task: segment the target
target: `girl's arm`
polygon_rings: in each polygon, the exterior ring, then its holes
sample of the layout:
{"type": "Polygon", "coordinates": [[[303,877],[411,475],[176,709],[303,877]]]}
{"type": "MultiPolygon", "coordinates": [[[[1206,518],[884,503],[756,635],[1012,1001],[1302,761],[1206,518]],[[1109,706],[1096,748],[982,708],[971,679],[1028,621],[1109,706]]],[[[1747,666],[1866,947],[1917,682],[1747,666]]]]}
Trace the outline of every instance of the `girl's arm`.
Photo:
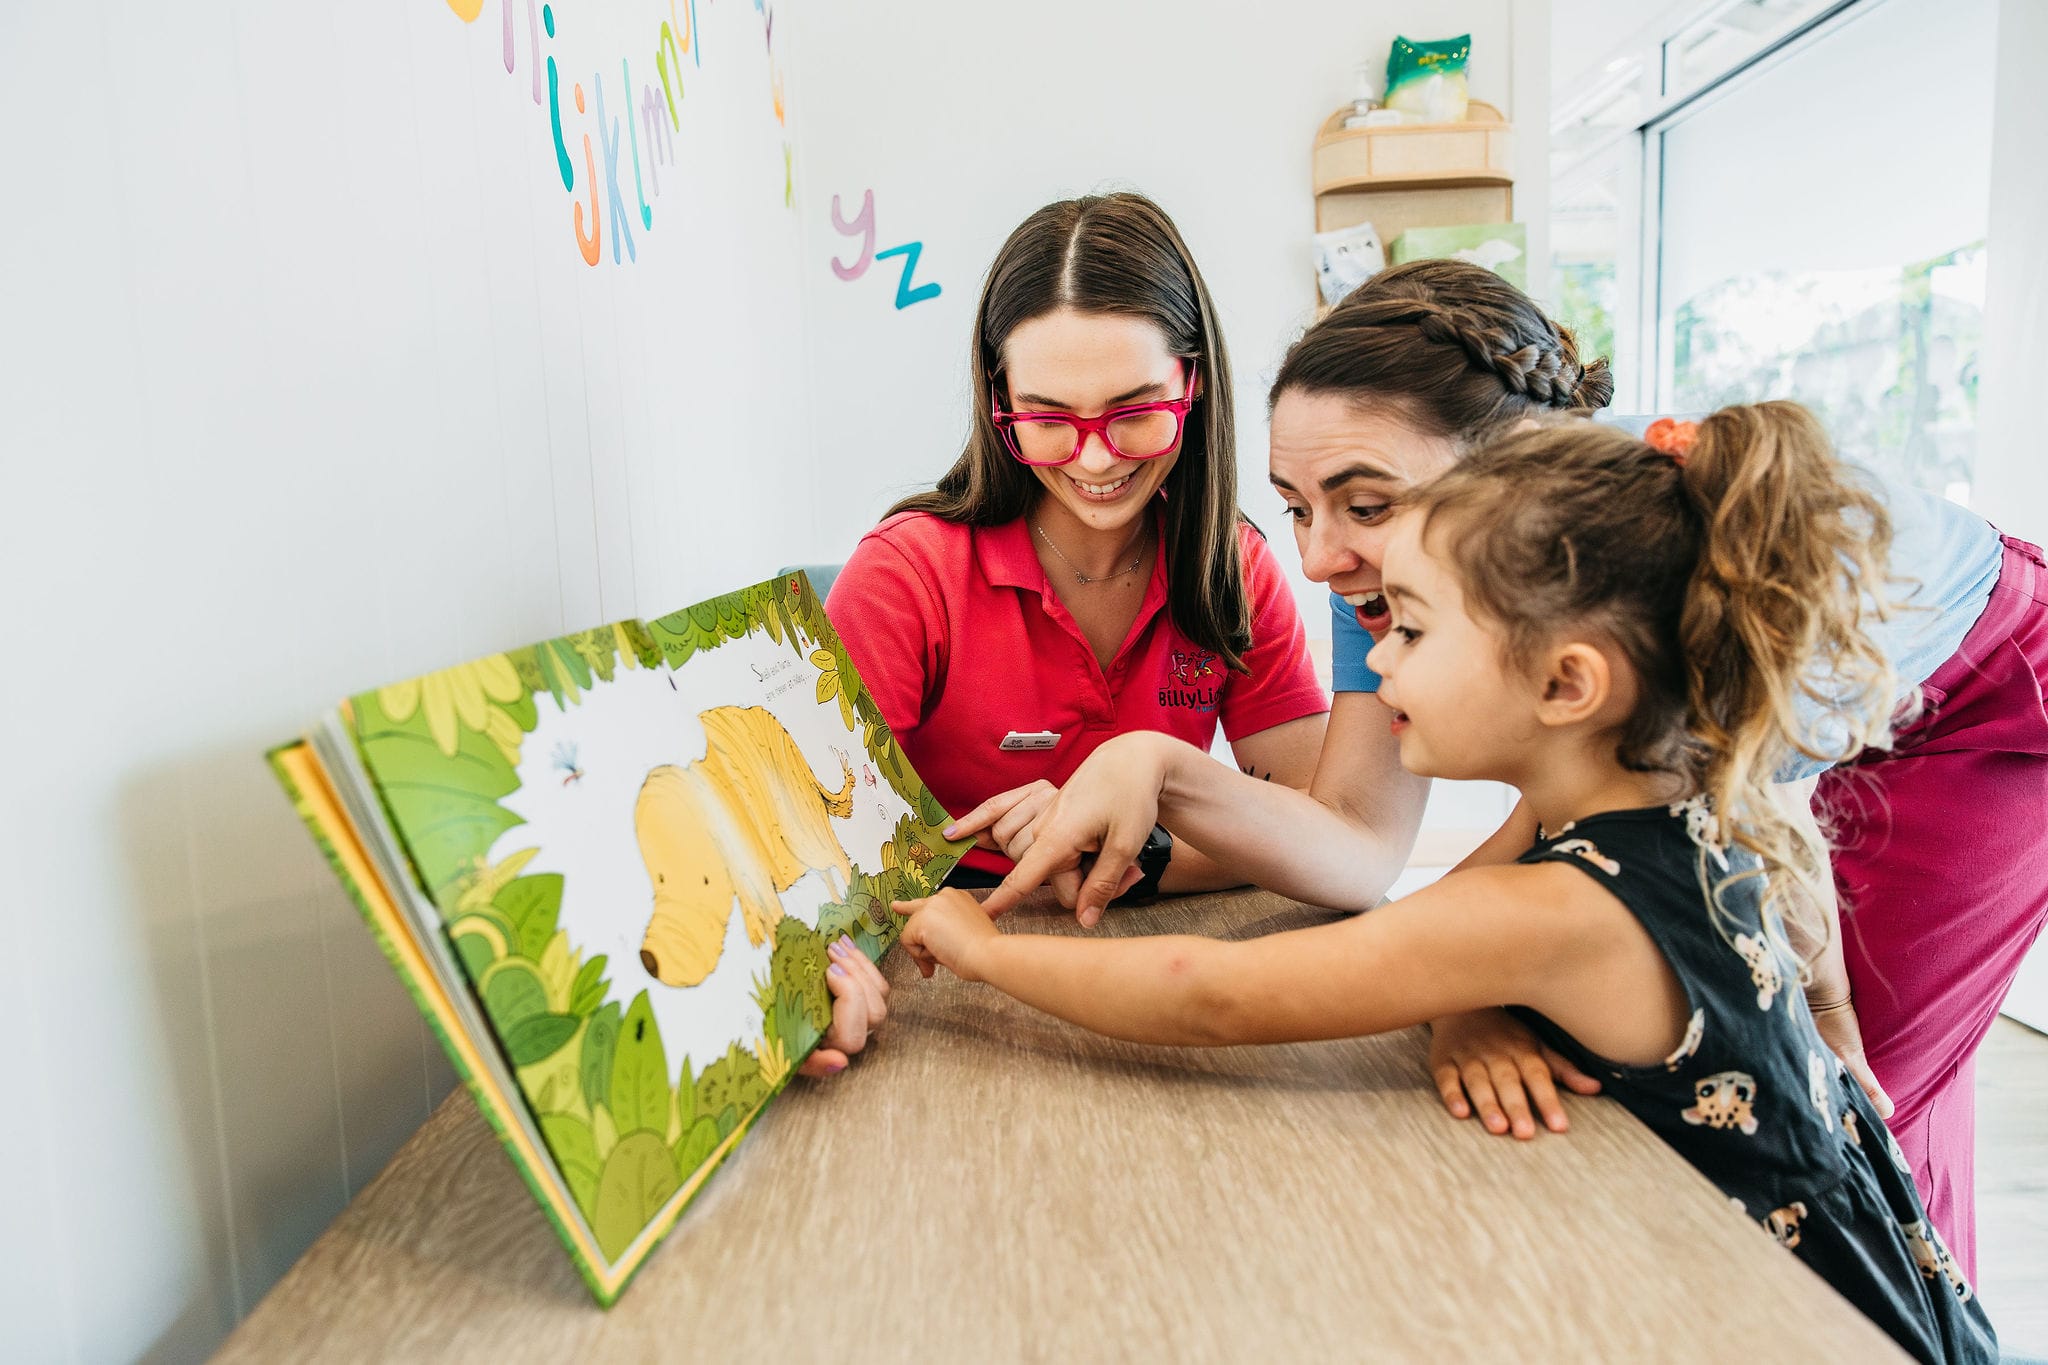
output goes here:
{"type": "MultiPolygon", "coordinates": [[[[1319,713],[1279,724],[1237,740],[1232,749],[1241,767],[1263,781],[1294,788],[1306,788],[1313,777],[1324,740],[1326,715],[1319,713]]],[[[1036,837],[1038,818],[1058,796],[1061,789],[1043,780],[992,796],[946,829],[947,837],[974,836],[976,844],[1020,861],[1036,837]]],[[[1177,837],[1159,889],[1176,894],[1240,886],[1248,879],[1235,865],[1214,860],[1186,839],[1177,837]]],[[[1063,907],[1074,909],[1082,881],[1077,871],[1057,872],[1050,881],[1063,907]]],[[[1143,800],[1146,793],[1133,793],[1133,800],[1143,800]]]]}
{"type": "Polygon", "coordinates": [[[1308,903],[1359,911],[1377,904],[1405,861],[1419,823],[1426,783],[1401,771],[1386,707],[1368,693],[1340,696],[1328,727],[1312,792],[1299,791],[1230,769],[1189,745],[1153,731],[1124,734],[1103,745],[1083,763],[1033,825],[1033,841],[1011,874],[987,901],[992,915],[1007,911],[1033,887],[1095,855],[1075,904],[1083,924],[1092,924],[1116,892],[1152,825],[1157,821],[1244,880],[1308,903]],[[1352,771],[1339,783],[1333,765],[1348,765],[1352,771]]]}
{"type": "MultiPolygon", "coordinates": [[[[1477,1116],[1488,1132],[1526,1140],[1536,1136],[1538,1120],[1552,1132],[1568,1132],[1569,1121],[1554,1082],[1582,1095],[1598,1094],[1602,1084],[1541,1041],[1524,1023],[1496,1007],[1433,1019],[1427,1066],[1444,1106],[1456,1119],[1477,1116]]],[[[1452,870],[1509,864],[1534,842],[1539,824],[1523,800],[1518,802],[1502,826],[1452,870]]]]}
{"type": "MultiPolygon", "coordinates": [[[[1298,790],[1308,788],[1317,771],[1318,755],[1324,750],[1328,716],[1320,713],[1277,724],[1235,741],[1231,747],[1240,771],[1257,780],[1298,790]]],[[[1170,861],[1160,883],[1161,891],[1177,894],[1245,885],[1251,878],[1237,861],[1214,859],[1186,839],[1176,838],[1170,861]]]]}
{"type": "Polygon", "coordinates": [[[1188,762],[1185,753],[1173,752],[1164,767],[1159,804],[1161,822],[1249,882],[1313,905],[1360,911],[1378,904],[1405,864],[1419,827],[1429,784],[1400,767],[1398,741],[1390,731],[1391,711],[1372,693],[1337,694],[1307,792],[1281,790],[1243,775],[1188,762]]]}
{"type": "Polygon", "coordinates": [[[1100,1033],[1137,1042],[1202,1046],[1311,1040],[1371,1034],[1410,1026],[1441,1015],[1503,1002],[1531,1003],[1603,1051],[1623,1056],[1662,1057],[1684,1029],[1683,994],[1651,941],[1624,908],[1580,870],[1555,864],[1482,869],[1449,878],[1370,915],[1238,943],[1183,936],[1105,940],[1000,933],[972,897],[948,892],[916,905],[902,940],[927,974],[940,963],[964,978],[984,980],[1027,1004],[1100,1033]]]}

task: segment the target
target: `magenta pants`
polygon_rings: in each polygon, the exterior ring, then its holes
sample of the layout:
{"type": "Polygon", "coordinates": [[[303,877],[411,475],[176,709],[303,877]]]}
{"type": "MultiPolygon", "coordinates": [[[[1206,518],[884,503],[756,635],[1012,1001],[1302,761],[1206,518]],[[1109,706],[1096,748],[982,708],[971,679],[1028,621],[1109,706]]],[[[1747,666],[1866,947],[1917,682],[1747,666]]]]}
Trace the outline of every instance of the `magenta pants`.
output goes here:
{"type": "Polygon", "coordinates": [[[1984,611],[1956,654],[1924,684],[1922,717],[1900,732],[1891,751],[1868,750],[1820,779],[1814,805],[1836,832],[1834,871],[1842,903],[1847,965],[1869,1063],[1898,1108],[1888,1125],[1907,1158],[1931,1218],[1967,1277],[1975,1278],[1974,1155],[1974,1055],[2048,912],[2048,580],[2041,549],[2006,536],[2002,572],[1984,611]]]}

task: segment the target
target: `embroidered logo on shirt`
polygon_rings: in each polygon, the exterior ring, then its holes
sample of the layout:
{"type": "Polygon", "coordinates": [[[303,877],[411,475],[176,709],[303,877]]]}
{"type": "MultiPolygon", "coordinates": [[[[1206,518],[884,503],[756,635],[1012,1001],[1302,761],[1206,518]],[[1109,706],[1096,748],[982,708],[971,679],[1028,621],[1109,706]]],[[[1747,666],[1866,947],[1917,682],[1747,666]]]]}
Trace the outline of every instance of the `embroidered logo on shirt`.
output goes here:
{"type": "Polygon", "coordinates": [[[1216,656],[1213,652],[1172,650],[1168,670],[1171,685],[1161,687],[1158,692],[1158,704],[1164,707],[1174,707],[1206,712],[1216,710],[1220,696],[1220,682],[1203,687],[1200,680],[1216,678],[1216,656]]]}

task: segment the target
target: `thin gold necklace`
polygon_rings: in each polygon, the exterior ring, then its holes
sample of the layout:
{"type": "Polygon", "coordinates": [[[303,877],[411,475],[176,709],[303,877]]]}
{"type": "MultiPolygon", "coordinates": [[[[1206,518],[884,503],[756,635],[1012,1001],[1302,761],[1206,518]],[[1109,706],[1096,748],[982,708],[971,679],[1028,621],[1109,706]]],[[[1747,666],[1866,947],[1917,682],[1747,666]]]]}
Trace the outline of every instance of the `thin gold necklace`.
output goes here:
{"type": "MultiPolygon", "coordinates": [[[[1038,523],[1033,523],[1033,528],[1053,552],[1074,574],[1079,584],[1088,584],[1112,581],[1136,571],[1143,560],[1143,548],[1141,544],[1131,563],[1124,568],[1105,575],[1091,576],[1081,571],[1057,546],[1038,523]]],[[[1141,525],[1133,544],[1143,541],[1146,529],[1141,525]]]]}

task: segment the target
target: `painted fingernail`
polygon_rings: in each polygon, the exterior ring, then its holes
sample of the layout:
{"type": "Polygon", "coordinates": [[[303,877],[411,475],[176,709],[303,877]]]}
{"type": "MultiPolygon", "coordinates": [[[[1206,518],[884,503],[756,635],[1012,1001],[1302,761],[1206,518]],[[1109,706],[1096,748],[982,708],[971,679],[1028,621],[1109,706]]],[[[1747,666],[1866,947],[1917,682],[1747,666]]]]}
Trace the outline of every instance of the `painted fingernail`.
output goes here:
{"type": "Polygon", "coordinates": [[[843,952],[843,941],[833,941],[827,948],[828,954],[836,955],[843,952]]]}
{"type": "Polygon", "coordinates": [[[832,975],[843,977],[847,974],[845,968],[838,963],[834,963],[829,966],[828,971],[832,975]]]}
{"type": "Polygon", "coordinates": [[[847,1063],[834,1063],[827,1066],[828,1073],[836,1074],[842,1071],[846,1068],[847,1063]]]}
{"type": "Polygon", "coordinates": [[[847,951],[851,951],[855,946],[849,935],[842,935],[838,941],[840,947],[847,951]]]}
{"type": "Polygon", "coordinates": [[[957,825],[948,825],[942,832],[942,836],[950,840],[956,838],[957,825]]]}

